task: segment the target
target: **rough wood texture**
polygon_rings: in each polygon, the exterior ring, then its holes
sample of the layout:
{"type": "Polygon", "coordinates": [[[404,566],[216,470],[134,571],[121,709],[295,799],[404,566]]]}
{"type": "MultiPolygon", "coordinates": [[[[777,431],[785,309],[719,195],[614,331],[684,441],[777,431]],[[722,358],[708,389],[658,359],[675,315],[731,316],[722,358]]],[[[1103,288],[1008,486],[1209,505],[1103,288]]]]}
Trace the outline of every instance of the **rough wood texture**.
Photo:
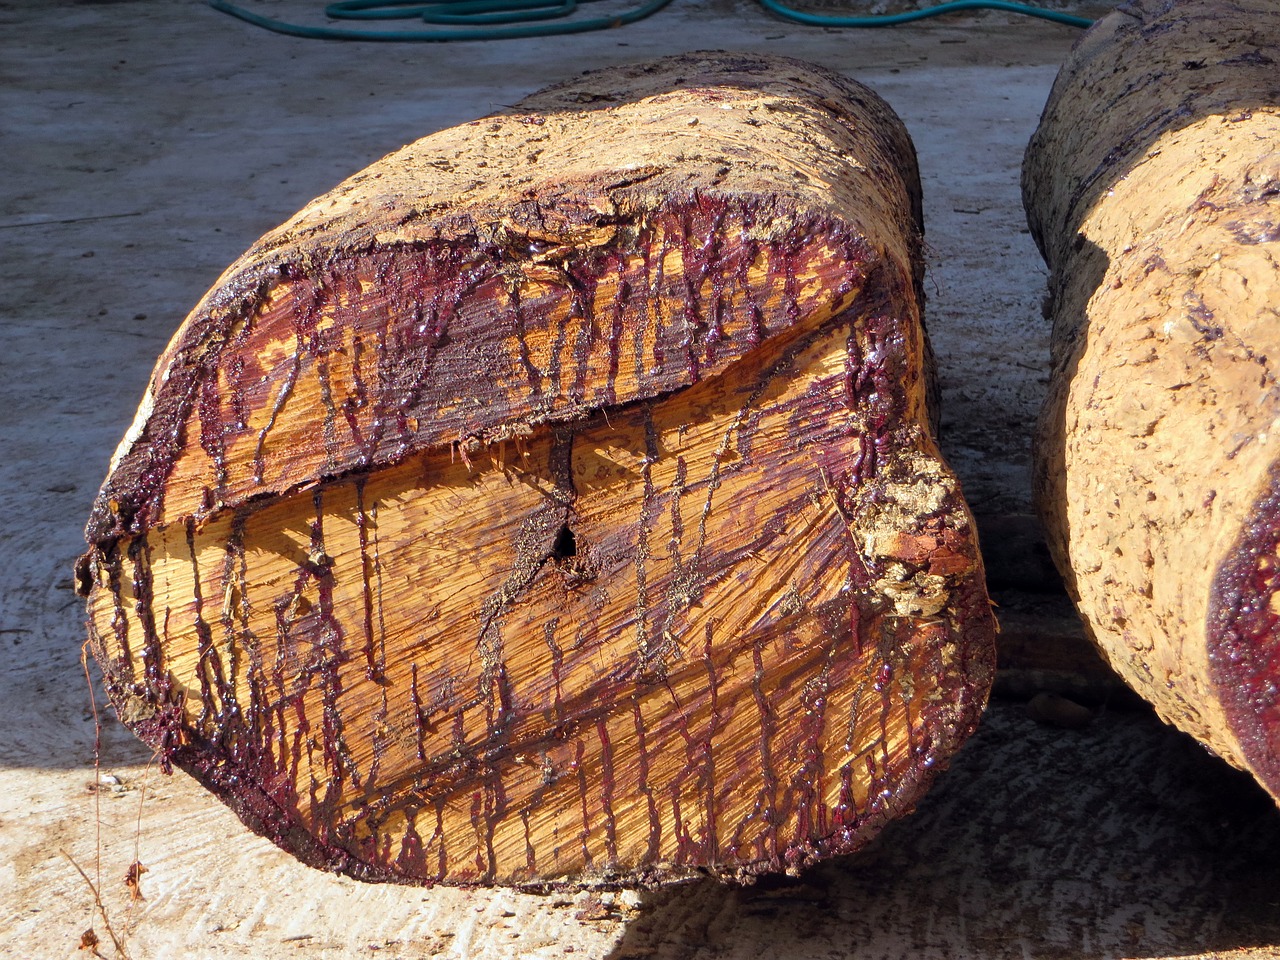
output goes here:
{"type": "Polygon", "coordinates": [[[1280,796],[1280,478],[1276,358],[1280,349],[1280,9],[1270,0],[1193,0],[1126,4],[1082,38],[1057,80],[1025,162],[1023,185],[1030,223],[1051,268],[1054,337],[1053,382],[1038,434],[1037,494],[1055,555],[1091,633],[1112,664],[1168,721],[1192,734],[1280,796]]]}
{"type": "Polygon", "coordinates": [[[89,599],[92,643],[123,721],[228,802],[245,821],[306,861],[371,881],[516,883],[596,876],[657,880],[705,867],[730,875],[788,868],[859,845],[914,802],[977,722],[993,673],[993,631],[972,522],[928,431],[920,278],[918,186],[911,145],[896,116],[868,90],[798,61],[698,55],[586,77],[531,97],[507,113],[438,133],[391,155],[317,200],[235,263],[174,335],[94,507],[79,576],[89,599]]]}

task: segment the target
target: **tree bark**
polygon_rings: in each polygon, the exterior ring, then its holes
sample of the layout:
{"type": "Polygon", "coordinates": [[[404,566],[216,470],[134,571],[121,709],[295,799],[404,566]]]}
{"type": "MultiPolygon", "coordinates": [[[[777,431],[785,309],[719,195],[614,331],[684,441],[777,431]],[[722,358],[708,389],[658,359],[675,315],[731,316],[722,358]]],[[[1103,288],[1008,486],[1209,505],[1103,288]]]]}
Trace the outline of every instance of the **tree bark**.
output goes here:
{"type": "Polygon", "coordinates": [[[1053,550],[1091,635],[1112,664],[1171,723],[1192,734],[1280,797],[1280,647],[1277,542],[1280,537],[1280,468],[1277,457],[1280,404],[1275,358],[1280,355],[1280,62],[1280,10],[1269,0],[1141,0],[1104,17],[1078,44],[1058,78],[1025,159],[1023,186],[1030,224],[1051,269],[1054,371],[1037,441],[1037,497],[1053,550]]]}
{"type": "Polygon", "coordinates": [[[164,354],[90,517],[80,577],[90,602],[91,642],[122,720],[230,804],[248,824],[308,862],[365,879],[425,883],[540,883],[596,877],[659,881],[701,868],[738,876],[792,867],[863,844],[887,819],[907,811],[975,725],[993,675],[993,630],[972,521],[928,429],[917,174],[910,140],[889,107],[864,88],[796,60],[699,55],[587,76],[533,96],[507,112],[432,135],[380,161],[312,203],[235,263],[185,321],[164,354]]]}

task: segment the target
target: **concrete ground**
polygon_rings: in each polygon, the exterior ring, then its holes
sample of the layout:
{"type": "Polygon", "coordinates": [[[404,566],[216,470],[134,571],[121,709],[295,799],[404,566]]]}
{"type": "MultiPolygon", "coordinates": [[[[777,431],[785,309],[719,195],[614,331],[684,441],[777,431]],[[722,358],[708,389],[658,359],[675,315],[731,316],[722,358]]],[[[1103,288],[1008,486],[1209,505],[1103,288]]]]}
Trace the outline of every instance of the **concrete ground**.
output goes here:
{"type": "MultiPolygon", "coordinates": [[[[0,847],[0,957],[78,957],[82,931],[94,927],[105,958],[273,957],[906,958],[1280,957],[1280,813],[1254,785],[1145,712],[1106,708],[1082,731],[1035,725],[1016,699],[996,699],[982,727],[914,816],[893,825],[863,854],[831,861],[800,879],[737,889],[706,881],[649,893],[598,891],[567,895],[371,886],[310,870],[247,831],[229,811],[182,774],[160,776],[141,745],[106,715],[97,772],[91,692],[79,661],[84,619],[70,579],[89,505],[161,348],[197,297],[252,240],[348,174],[417,136],[475,117],[579,70],[699,48],[770,51],[811,59],[869,83],[906,119],[922,158],[930,255],[929,320],[943,376],[946,432],[942,442],[983,522],[998,531],[1028,509],[1028,433],[1044,387],[1047,339],[1039,308],[1046,275],[1024,226],[1017,186],[1020,157],[1074,29],[992,13],[955,16],[905,28],[854,33],[778,22],[752,2],[682,0],[635,26],[563,39],[446,45],[348,45],[285,38],[252,28],[189,0],[0,0],[0,516],[0,847]],[[80,867],[97,886],[121,950],[111,943],[80,867]],[[123,878],[135,860],[146,866],[135,903],[123,878]]],[[[1025,644],[1047,646],[1063,634],[1061,600],[1050,593],[1024,610],[1010,604],[1025,644]]],[[[1007,558],[1016,536],[986,540],[987,558],[1013,588],[1043,581],[1007,558]]],[[[268,14],[320,23],[319,0],[245,0],[268,14]]]]}

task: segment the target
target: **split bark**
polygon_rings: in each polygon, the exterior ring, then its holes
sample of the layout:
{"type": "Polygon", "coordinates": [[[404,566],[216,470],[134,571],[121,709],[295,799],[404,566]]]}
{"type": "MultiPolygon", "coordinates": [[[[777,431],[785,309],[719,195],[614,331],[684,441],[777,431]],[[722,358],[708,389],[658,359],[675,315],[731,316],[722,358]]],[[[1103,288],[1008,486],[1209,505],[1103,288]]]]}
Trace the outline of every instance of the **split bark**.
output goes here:
{"type": "Polygon", "coordinates": [[[863,844],[887,819],[908,811],[975,724],[993,676],[993,630],[971,518],[928,430],[917,177],[911,143],[890,108],[866,89],[796,60],[700,55],[596,74],[533,96],[509,111],[425,138],[356,175],[256,244],[193,310],[165,352],[93,510],[80,577],[89,599],[92,645],[123,721],[234,807],[246,822],[307,862],[374,881],[530,884],[598,876],[657,881],[704,867],[732,876],[788,868],[863,844]]]}
{"type": "Polygon", "coordinates": [[[1192,734],[1280,797],[1280,467],[1277,456],[1280,401],[1275,362],[1280,353],[1280,12],[1271,0],[1146,0],[1125,4],[1083,36],[1056,83],[1025,160],[1023,186],[1030,224],[1051,269],[1054,374],[1037,441],[1037,494],[1052,548],[1089,630],[1112,664],[1169,722],[1192,734]]]}

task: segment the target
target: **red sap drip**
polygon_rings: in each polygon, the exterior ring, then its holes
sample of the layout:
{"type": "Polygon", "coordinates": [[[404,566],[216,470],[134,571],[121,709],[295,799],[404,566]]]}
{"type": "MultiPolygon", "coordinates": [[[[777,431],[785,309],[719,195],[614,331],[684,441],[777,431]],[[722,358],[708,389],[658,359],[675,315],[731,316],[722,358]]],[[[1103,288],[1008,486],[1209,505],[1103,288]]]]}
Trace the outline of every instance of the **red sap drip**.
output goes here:
{"type": "Polygon", "coordinates": [[[395,376],[393,370],[399,363],[399,352],[389,354],[387,329],[380,328],[374,331],[375,346],[374,354],[378,388],[372,407],[373,413],[369,425],[368,436],[360,454],[360,465],[373,463],[382,445],[388,422],[397,422],[404,416],[403,399],[394,397],[395,376]]]}
{"type": "MultiPolygon", "coordinates": [[[[201,710],[193,726],[203,735],[208,735],[211,719],[220,714],[218,702],[225,702],[227,691],[221,667],[221,661],[213,643],[212,631],[204,615],[204,603],[195,537],[196,523],[194,517],[188,517],[185,522],[186,539],[192,571],[192,594],[199,666],[197,672],[200,689],[201,710]]],[[[215,728],[217,739],[221,740],[226,731],[219,731],[215,728]]]]}
{"type": "Polygon", "coordinates": [[[912,711],[912,700],[906,696],[905,690],[900,690],[899,694],[902,701],[905,725],[906,739],[910,756],[914,759],[919,756],[919,744],[916,738],[918,733],[912,711]]]}
{"type": "Polygon", "coordinates": [[[374,731],[372,738],[372,756],[366,780],[371,790],[379,783],[378,777],[380,770],[380,766],[391,738],[382,732],[386,729],[389,712],[389,706],[386,685],[381,685],[380,694],[380,705],[371,718],[374,731]]]}
{"type": "MultiPolygon", "coordinates": [[[[887,785],[892,771],[892,760],[889,750],[889,723],[892,707],[891,695],[892,667],[885,661],[878,672],[873,688],[880,694],[881,706],[879,718],[880,734],[879,740],[881,752],[881,769],[879,775],[873,779],[868,789],[868,803],[873,806],[880,806],[891,797],[891,791],[887,785]]],[[[873,760],[868,756],[869,769],[874,770],[873,760]]]]}
{"type": "Polygon", "coordinates": [[[880,726],[881,730],[881,741],[884,752],[886,772],[889,764],[888,748],[889,738],[888,733],[890,713],[892,708],[891,697],[891,684],[893,672],[889,663],[885,662],[881,667],[874,683],[873,687],[881,696],[880,726]]]}
{"type": "Polygon", "coordinates": [[[856,802],[852,780],[852,763],[847,763],[841,769],[841,788],[838,806],[833,813],[834,826],[839,827],[853,826],[858,821],[856,802]]]}
{"type": "Polygon", "coordinates": [[[624,318],[626,306],[631,293],[630,284],[624,276],[617,284],[611,310],[611,324],[607,342],[608,346],[608,365],[605,389],[603,397],[604,404],[611,405],[616,402],[616,382],[618,374],[622,339],[624,331],[624,318]]]}
{"type": "Polygon", "coordinates": [[[364,502],[365,478],[361,477],[355,482],[356,506],[356,524],[359,544],[362,587],[363,612],[364,651],[366,666],[366,676],[370,681],[382,683],[384,679],[383,666],[381,658],[375,659],[374,612],[374,602],[372,584],[373,562],[369,554],[369,521],[364,502]]]}
{"type": "Polygon", "coordinates": [[[265,698],[261,675],[258,671],[260,664],[252,654],[248,675],[249,703],[244,726],[252,742],[246,744],[246,749],[252,751],[251,759],[262,772],[264,787],[270,795],[274,796],[272,785],[276,776],[284,767],[283,737],[278,738],[270,709],[264,709],[265,698]],[[281,746],[278,753],[274,748],[277,743],[281,746]]]}
{"type": "MultiPolygon", "coordinates": [[[[228,399],[232,418],[229,424],[224,422],[224,429],[238,433],[248,429],[250,409],[244,390],[245,370],[245,358],[237,353],[228,360],[226,368],[228,382],[231,387],[231,392],[228,399]]],[[[250,324],[246,323],[246,330],[250,324]]]]}
{"type": "Polygon", "coordinates": [[[618,856],[617,843],[616,820],[613,808],[613,801],[615,785],[614,778],[614,768],[612,748],[605,721],[601,718],[596,725],[601,745],[601,771],[602,781],[601,796],[603,812],[605,816],[605,833],[606,855],[610,863],[616,862],[618,856]]]}
{"type": "Polygon", "coordinates": [[[485,844],[482,826],[482,818],[484,807],[484,790],[476,790],[472,795],[470,819],[476,838],[476,848],[474,860],[474,865],[478,873],[482,876],[488,876],[489,870],[486,862],[484,848],[485,844]]]}
{"type": "Polygon", "coordinates": [[[870,814],[881,807],[881,799],[879,789],[882,779],[877,770],[874,756],[868,754],[865,761],[868,786],[866,813],[870,814]]]}
{"type": "Polygon", "coordinates": [[[800,718],[798,734],[802,747],[801,765],[799,775],[801,797],[798,802],[799,823],[798,832],[801,837],[824,836],[826,832],[826,810],[821,798],[821,790],[825,773],[825,760],[822,746],[828,690],[826,676],[830,666],[829,662],[824,665],[822,675],[807,684],[804,693],[804,715],[800,718]]]}
{"type": "Polygon", "coordinates": [[[795,238],[793,229],[784,240],[781,252],[783,265],[783,306],[788,326],[798,324],[800,317],[797,285],[796,264],[798,249],[802,242],[795,238]]]}
{"type": "Polygon", "coordinates": [[[464,750],[466,744],[465,733],[465,705],[458,708],[454,715],[453,726],[451,733],[452,738],[451,745],[455,751],[460,751],[464,750]]]}
{"type": "Polygon", "coordinates": [[[701,320],[705,329],[702,339],[704,360],[709,363],[714,361],[717,345],[724,335],[721,317],[725,281],[727,272],[724,261],[723,240],[724,225],[729,209],[727,201],[703,199],[701,205],[712,210],[711,223],[706,232],[706,238],[699,252],[699,289],[710,277],[711,283],[711,297],[709,303],[702,302],[701,320]]]}
{"type": "Polygon", "coordinates": [[[707,672],[709,696],[709,717],[701,748],[703,758],[706,835],[705,840],[705,854],[710,859],[718,859],[719,847],[717,820],[718,815],[716,795],[716,767],[713,747],[715,736],[721,725],[718,678],[713,655],[713,623],[709,621],[705,626],[705,639],[703,657],[707,672]]]}
{"type": "Polygon", "coordinates": [[[506,815],[507,803],[500,768],[494,767],[485,788],[485,807],[484,811],[485,827],[485,852],[487,863],[485,879],[491,882],[497,869],[497,858],[494,844],[497,828],[506,815]]]}
{"type": "Polygon", "coordinates": [[[372,551],[371,560],[372,574],[376,584],[373,591],[373,603],[377,617],[376,632],[381,641],[377,664],[379,676],[385,677],[385,644],[386,630],[384,617],[382,569],[378,531],[378,503],[375,498],[368,511],[368,519],[372,534],[372,551]]]}
{"type": "Polygon", "coordinates": [[[670,544],[673,552],[677,578],[683,571],[683,565],[679,558],[679,545],[683,536],[683,523],[680,505],[681,498],[686,489],[688,469],[685,457],[677,455],[675,476],[671,485],[671,523],[672,531],[670,544]]]}
{"type": "Polygon", "coordinates": [[[197,414],[200,430],[200,443],[202,449],[212,462],[214,477],[214,503],[209,505],[209,509],[216,507],[225,496],[227,477],[225,454],[225,437],[227,426],[223,418],[217,371],[211,371],[200,381],[197,405],[197,414]]]}
{"type": "Polygon", "coordinates": [[[283,270],[283,281],[289,284],[289,291],[292,303],[288,313],[293,321],[300,350],[307,340],[313,336],[318,325],[323,309],[329,298],[329,292],[307,275],[290,265],[283,270]]]}
{"type": "Polygon", "coordinates": [[[253,724],[256,717],[250,716],[247,725],[236,695],[236,680],[240,670],[238,651],[241,645],[241,637],[248,633],[247,571],[244,544],[244,514],[238,511],[232,521],[226,540],[221,584],[224,600],[221,616],[221,624],[227,653],[224,697],[219,724],[236,733],[230,747],[232,760],[249,762],[247,757],[241,755],[243,750],[248,750],[247,738],[254,735],[253,724]],[[239,597],[239,628],[231,600],[237,593],[239,597]]]}
{"type": "MultiPolygon", "coordinates": [[[[146,739],[159,750],[161,771],[167,774],[172,772],[172,758],[184,740],[182,694],[174,690],[171,675],[162,667],[165,644],[158,633],[154,617],[154,599],[151,550],[146,537],[141,536],[129,543],[128,554],[133,566],[132,586],[135,599],[135,612],[143,634],[144,681],[148,700],[157,707],[156,715],[146,722],[146,739]]],[[[166,608],[165,615],[166,635],[169,612],[166,608]]]]}
{"type": "Polygon", "coordinates": [[[873,437],[866,433],[860,433],[857,438],[858,449],[850,465],[847,487],[856,489],[875,477],[877,473],[877,463],[876,448],[873,437]]]}
{"type": "Polygon", "coordinates": [[[544,639],[551,653],[551,668],[553,687],[552,722],[557,728],[565,722],[564,709],[562,699],[562,680],[563,652],[555,640],[555,634],[559,624],[559,618],[553,618],[544,627],[544,639]]]}
{"type": "Polygon", "coordinates": [[[676,842],[676,849],[672,858],[676,864],[683,864],[696,861],[697,849],[683,820],[680,799],[679,785],[678,781],[670,787],[673,822],[673,831],[676,842]]]}
{"type": "Polygon", "coordinates": [[[891,665],[886,661],[881,666],[877,674],[873,687],[878,692],[882,692],[886,691],[892,680],[893,672],[891,665]]]}
{"type": "Polygon", "coordinates": [[[659,293],[652,267],[654,226],[648,222],[642,226],[637,239],[637,246],[641,253],[641,285],[639,300],[640,315],[632,328],[632,351],[633,375],[638,385],[645,381],[645,336],[657,311],[659,293]]]}
{"type": "Polygon", "coordinates": [[[523,827],[524,843],[525,847],[526,869],[530,877],[537,877],[536,853],[531,841],[531,834],[529,820],[529,813],[527,809],[519,811],[523,827]]]}
{"type": "Polygon", "coordinates": [[[591,817],[588,794],[587,771],[584,761],[585,744],[580,737],[576,742],[573,769],[577,775],[582,819],[582,831],[580,835],[581,853],[584,864],[587,868],[594,866],[594,860],[590,852],[591,817]]]}
{"type": "Polygon", "coordinates": [[[343,738],[344,722],[337,704],[343,689],[341,667],[350,659],[343,648],[343,631],[334,613],[332,559],[326,554],[323,531],[323,492],[318,488],[313,495],[315,518],[312,525],[308,567],[304,569],[303,576],[315,579],[318,598],[319,621],[313,635],[319,658],[316,668],[319,672],[322,698],[322,740],[324,764],[328,775],[325,809],[331,809],[331,804],[340,793],[343,780],[348,776],[356,787],[360,784],[359,772],[343,738]]]}
{"type": "Polygon", "coordinates": [[[120,671],[120,680],[130,683],[134,680],[132,656],[128,632],[128,618],[124,609],[122,595],[123,589],[122,560],[118,545],[109,560],[103,557],[98,562],[106,564],[108,575],[108,587],[113,603],[112,631],[120,651],[118,662],[124,669],[120,671]]]}
{"type": "MultiPolygon", "coordinates": [[[[649,296],[646,303],[651,304],[651,315],[647,314],[645,320],[647,325],[652,324],[653,336],[652,360],[655,371],[661,371],[665,364],[665,355],[662,345],[662,337],[663,333],[661,311],[662,295],[666,280],[665,273],[666,260],[672,248],[671,234],[672,226],[668,223],[663,226],[654,274],[649,284],[649,296]]],[[[646,258],[646,278],[648,279],[649,266],[646,258]]],[[[637,337],[641,338],[641,331],[637,330],[637,337]]]]}
{"type": "Polygon", "coordinates": [[[425,723],[423,704],[419,691],[418,682],[418,666],[416,662],[411,664],[411,674],[410,697],[413,706],[416,740],[416,756],[419,761],[426,761],[424,741],[425,723]]]}
{"type": "Polygon", "coordinates": [[[353,339],[351,356],[353,393],[343,401],[342,410],[355,447],[362,451],[366,451],[366,442],[360,422],[359,413],[368,404],[368,394],[362,371],[362,360],[364,352],[364,344],[360,335],[356,334],[353,339]]]}
{"type": "Polygon", "coordinates": [[[523,311],[519,285],[513,284],[508,288],[509,304],[513,327],[519,347],[519,357],[520,363],[525,372],[530,397],[535,399],[543,397],[542,374],[532,360],[527,338],[526,322],[523,311]]]}
{"type": "Polygon", "coordinates": [[[772,710],[763,691],[764,674],[762,641],[758,636],[753,645],[753,665],[752,690],[760,720],[760,748],[763,808],[760,812],[760,816],[768,826],[766,836],[767,840],[766,855],[772,858],[779,855],[778,825],[776,819],[777,780],[772,753],[772,741],[776,733],[776,725],[772,710]]]}
{"type": "MultiPolygon", "coordinates": [[[[738,288],[747,306],[748,323],[746,340],[749,346],[754,347],[762,343],[766,336],[762,304],[756,295],[750,276],[751,270],[760,257],[761,245],[751,234],[756,222],[755,214],[750,205],[744,202],[740,211],[742,221],[739,238],[739,257],[735,280],[738,288]]],[[[766,297],[769,278],[773,273],[766,262],[766,297]]]]}
{"type": "Polygon", "coordinates": [[[332,475],[336,474],[340,471],[338,465],[342,458],[341,449],[337,436],[338,411],[334,400],[330,367],[328,355],[317,359],[315,367],[320,391],[320,400],[323,411],[321,427],[321,436],[325,457],[325,473],[332,475]]]}
{"type": "Polygon", "coordinates": [[[574,377],[567,392],[569,399],[576,403],[582,403],[587,397],[589,364],[592,346],[599,336],[596,326],[595,305],[599,277],[607,272],[620,273],[622,261],[616,253],[605,256],[593,256],[568,265],[567,272],[572,281],[571,288],[572,303],[564,325],[566,333],[570,320],[577,315],[582,321],[579,335],[571,347],[574,364],[574,377]]]}
{"type": "Polygon", "coordinates": [[[687,715],[669,683],[666,688],[670,694],[678,721],[677,728],[685,747],[685,761],[669,787],[671,795],[675,822],[674,829],[677,845],[676,859],[677,863],[698,862],[703,858],[698,856],[697,844],[693,841],[688,828],[682,820],[680,798],[681,793],[688,778],[696,772],[700,772],[699,749],[700,741],[695,739],[690,732],[687,715]]]}
{"type": "Polygon", "coordinates": [[[648,841],[645,859],[649,862],[655,861],[659,856],[661,837],[661,823],[652,789],[648,781],[649,775],[649,756],[646,740],[644,721],[638,697],[633,700],[633,711],[637,750],[638,791],[645,796],[649,822],[648,841]]]}
{"type": "Polygon", "coordinates": [[[491,738],[498,735],[513,717],[513,705],[511,697],[511,686],[505,661],[500,661],[497,666],[494,688],[497,696],[496,711],[492,698],[490,702],[489,732],[491,738]]]}
{"type": "MultiPolygon", "coordinates": [[[[287,706],[296,703],[301,714],[301,703],[297,698],[288,696],[285,674],[286,665],[293,657],[293,640],[289,633],[286,617],[289,601],[286,597],[276,603],[274,609],[276,624],[276,656],[270,672],[274,687],[274,696],[262,695],[263,703],[274,704],[272,711],[276,714],[279,743],[279,766],[281,772],[285,772],[288,761],[288,747],[286,737],[288,726],[286,712],[287,706]]],[[[293,751],[293,769],[295,776],[300,762],[298,737],[302,734],[296,730],[293,751]]],[[[300,715],[305,723],[305,714],[300,715]]]]}
{"type": "Polygon", "coordinates": [[[260,430],[253,456],[253,479],[256,484],[263,485],[265,472],[265,448],[267,437],[285,403],[291,394],[297,379],[301,363],[300,347],[293,357],[290,369],[276,396],[266,424],[260,430]]]}
{"type": "MultiPolygon", "coordinates": [[[[285,788],[296,803],[298,798],[297,783],[301,769],[303,747],[310,732],[310,723],[305,711],[303,696],[299,693],[287,699],[280,699],[280,724],[282,733],[288,726],[285,714],[286,706],[293,705],[296,715],[296,720],[289,768],[286,772],[287,784],[285,788]]],[[[312,788],[314,789],[315,782],[313,774],[312,778],[312,788]]]]}
{"type": "MultiPolygon", "coordinates": [[[[697,348],[701,323],[701,284],[707,265],[701,249],[695,250],[693,239],[695,228],[693,222],[693,210],[686,208],[682,211],[680,235],[683,290],[683,307],[681,313],[684,330],[680,345],[685,355],[687,376],[690,383],[699,380],[699,352],[697,348]]],[[[699,204],[699,199],[695,194],[694,203],[699,204]]]]}
{"type": "Polygon", "coordinates": [[[132,588],[135,599],[135,613],[143,632],[143,652],[144,682],[155,702],[164,702],[170,689],[170,679],[167,672],[162,669],[163,651],[154,618],[154,603],[150,549],[146,536],[139,536],[128,544],[128,554],[133,566],[132,588]]]}
{"type": "Polygon", "coordinates": [[[436,825],[430,842],[439,842],[436,880],[443,881],[447,874],[448,857],[443,825],[443,812],[445,801],[441,799],[436,801],[436,825]]]}
{"type": "MultiPolygon", "coordinates": [[[[571,288],[569,307],[556,325],[554,334],[551,338],[551,345],[547,367],[544,371],[549,382],[548,395],[553,398],[561,398],[565,393],[562,382],[562,368],[563,356],[570,326],[575,318],[581,318],[581,304],[571,288]]],[[[548,323],[548,334],[552,325],[548,323]]]]}
{"type": "Polygon", "coordinates": [[[405,831],[401,841],[400,850],[395,862],[396,869],[405,876],[422,876],[425,872],[425,850],[421,838],[416,829],[416,812],[405,811],[405,831]]]}

